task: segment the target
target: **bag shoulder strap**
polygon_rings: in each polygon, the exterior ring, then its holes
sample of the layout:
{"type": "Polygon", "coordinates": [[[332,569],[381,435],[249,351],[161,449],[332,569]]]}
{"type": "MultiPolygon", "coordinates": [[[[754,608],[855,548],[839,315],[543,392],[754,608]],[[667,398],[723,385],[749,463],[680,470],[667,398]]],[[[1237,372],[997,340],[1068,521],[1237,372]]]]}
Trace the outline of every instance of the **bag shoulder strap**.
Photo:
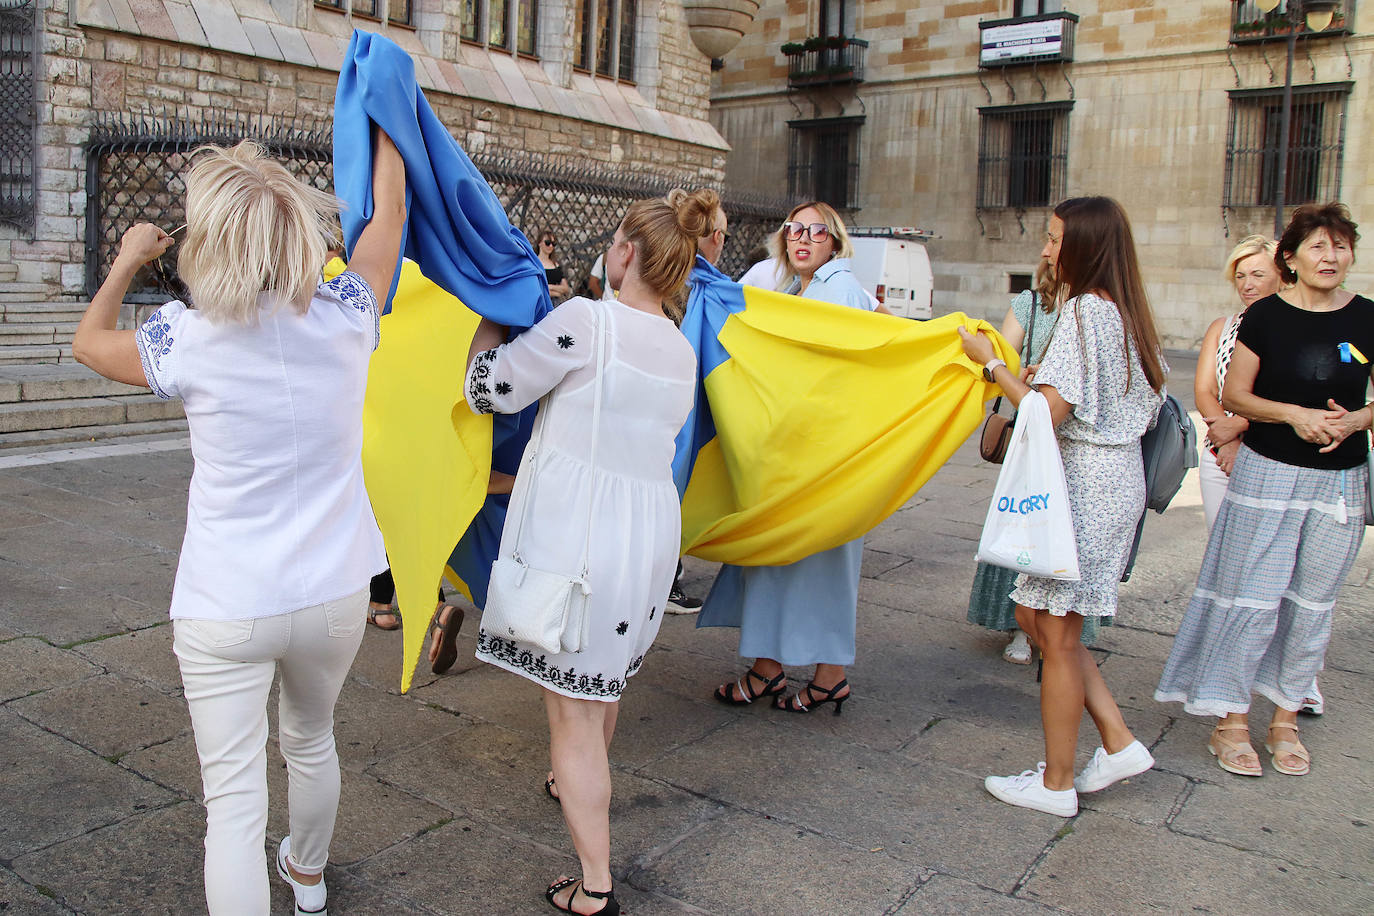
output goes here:
{"type": "MultiPolygon", "coordinates": [[[[594,391],[590,467],[588,479],[588,506],[586,532],[580,564],[582,578],[588,573],[593,514],[590,497],[594,482],[593,478],[596,467],[603,383],[606,327],[604,311],[606,307],[601,300],[591,300],[594,316],[594,391]]],[[[544,427],[558,391],[556,386],[541,400],[528,451],[528,472],[532,475],[521,512],[518,518],[513,547],[513,557],[522,564],[521,547],[524,525],[534,499],[535,490],[539,479],[538,470],[544,427]]]]}

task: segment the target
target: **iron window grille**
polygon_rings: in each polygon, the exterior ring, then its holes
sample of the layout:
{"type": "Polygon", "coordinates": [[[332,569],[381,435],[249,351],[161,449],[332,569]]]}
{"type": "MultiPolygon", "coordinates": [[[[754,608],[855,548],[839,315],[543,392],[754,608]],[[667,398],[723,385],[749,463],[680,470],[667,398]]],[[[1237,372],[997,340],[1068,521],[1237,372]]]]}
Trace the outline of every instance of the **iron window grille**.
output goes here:
{"type": "Polygon", "coordinates": [[[0,223],[12,225],[22,231],[33,232],[36,222],[36,184],[37,180],[36,143],[37,107],[36,84],[38,49],[36,26],[36,3],[32,0],[0,0],[0,223]]]}
{"type": "MultiPolygon", "coordinates": [[[[1337,200],[1340,195],[1347,101],[1353,82],[1293,86],[1284,198],[1291,205],[1337,200]]],[[[1230,90],[1230,108],[1223,205],[1230,208],[1275,205],[1278,181],[1283,98],[1282,89],[1230,90]]]]}
{"type": "MultiPolygon", "coordinates": [[[[87,150],[86,294],[95,293],[112,265],[120,237],[134,223],[146,221],[166,228],[184,223],[184,176],[193,150],[205,143],[228,145],[249,137],[263,142],[295,175],[316,187],[332,191],[332,132],[330,124],[238,119],[195,120],[108,115],[97,118],[87,150]]],[[[559,232],[561,264],[577,286],[583,282],[596,258],[607,249],[627,207],[636,200],[661,196],[674,187],[713,187],[721,194],[731,231],[718,267],[733,277],[752,265],[748,255],[774,232],[790,208],[788,202],[701,181],[699,176],[654,171],[640,167],[619,167],[545,154],[525,153],[475,157],[474,161],[516,226],[531,233],[535,226],[553,227],[559,232]]],[[[135,276],[130,301],[164,301],[149,270],[135,276]]],[[[162,261],[175,266],[175,246],[162,261]]]]}
{"type": "Polygon", "coordinates": [[[825,202],[838,209],[852,210],[858,208],[860,128],[866,119],[862,116],[788,121],[791,132],[788,168],[789,194],[793,199],[811,199],[825,202]]]}
{"type": "Polygon", "coordinates": [[[1066,185],[1069,112],[1073,105],[1072,101],[980,108],[977,207],[981,209],[1047,207],[1064,198],[1066,185]]]}

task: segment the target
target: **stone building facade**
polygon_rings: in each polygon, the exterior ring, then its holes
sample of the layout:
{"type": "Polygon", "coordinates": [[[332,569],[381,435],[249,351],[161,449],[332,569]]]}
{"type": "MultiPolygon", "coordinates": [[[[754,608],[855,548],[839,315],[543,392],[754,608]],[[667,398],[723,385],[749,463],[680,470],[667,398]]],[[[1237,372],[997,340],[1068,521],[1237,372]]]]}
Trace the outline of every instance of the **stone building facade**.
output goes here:
{"type": "Polygon", "coordinates": [[[91,295],[85,275],[88,143],[95,120],[117,114],[181,119],[258,117],[287,123],[328,124],[338,69],[354,26],[387,35],[413,55],[419,80],[436,111],[470,153],[511,152],[629,169],[644,166],[717,182],[723,177],[728,146],[708,120],[709,61],[692,42],[680,0],[30,0],[37,54],[33,218],[0,221],[0,301],[38,301],[91,295]]]}
{"type": "MultiPolygon", "coordinates": [[[[1229,249],[1249,232],[1272,233],[1280,114],[1286,55],[1285,27],[1251,2],[1122,0],[764,0],[752,27],[712,81],[711,120],[737,152],[726,167],[730,182],[848,204],[861,225],[916,225],[938,234],[929,246],[936,276],[935,313],[955,311],[1001,318],[1009,292],[1024,282],[1036,263],[1050,206],[1067,195],[1102,193],[1118,198],[1132,219],[1151,300],[1168,347],[1196,348],[1209,321],[1237,306],[1220,268],[1229,249]]],[[[1368,116],[1374,96],[1374,3],[1343,0],[1332,25],[1318,35],[1303,30],[1297,42],[1286,189],[1288,201],[1340,196],[1356,218],[1374,227],[1374,131],[1368,116]]],[[[1362,256],[1348,284],[1374,293],[1374,254],[1362,256]]]]}

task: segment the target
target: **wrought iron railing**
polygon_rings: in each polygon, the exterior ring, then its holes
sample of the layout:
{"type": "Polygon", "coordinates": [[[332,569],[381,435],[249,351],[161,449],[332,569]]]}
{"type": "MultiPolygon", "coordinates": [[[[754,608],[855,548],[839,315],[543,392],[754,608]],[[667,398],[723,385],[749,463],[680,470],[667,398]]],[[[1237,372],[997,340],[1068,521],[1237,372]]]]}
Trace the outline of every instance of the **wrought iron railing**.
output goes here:
{"type": "MultiPolygon", "coordinates": [[[[184,223],[184,173],[194,149],[206,143],[232,144],[249,137],[263,143],[301,178],[322,189],[332,190],[332,136],[328,124],[254,119],[211,118],[199,120],[162,116],[105,116],[93,127],[87,157],[86,292],[93,295],[112,264],[122,232],[138,221],[149,221],[168,228],[184,223]]],[[[691,175],[608,165],[545,155],[510,154],[473,157],[514,224],[528,235],[549,228],[560,241],[559,260],[576,288],[583,283],[596,257],[606,250],[627,206],[636,199],[660,196],[673,187],[713,186],[720,193],[730,222],[729,237],[719,267],[733,277],[750,265],[750,253],[774,231],[789,209],[789,202],[702,182],[691,175]]],[[[166,294],[150,270],[136,278],[129,299],[151,302],[166,294]]],[[[175,249],[163,258],[165,264],[175,264],[175,249]]]]}
{"type": "MultiPolygon", "coordinates": [[[[1287,12],[1289,0],[1280,0],[1279,5],[1266,14],[1253,0],[1232,0],[1231,44],[1245,44],[1285,39],[1294,28],[1287,12]]],[[[1350,33],[1355,13],[1355,0],[1342,0],[1328,28],[1319,32],[1309,30],[1304,22],[1297,27],[1299,37],[1308,38],[1321,36],[1332,37],[1350,33]]]]}
{"type": "Polygon", "coordinates": [[[38,60],[35,0],[0,0],[0,222],[12,225],[23,231],[33,232],[36,221],[36,120],[37,110],[36,79],[38,60]]]}
{"type": "Polygon", "coordinates": [[[788,58],[788,86],[793,88],[863,82],[867,41],[857,38],[837,36],[807,38],[804,42],[783,44],[780,51],[788,58]]]}

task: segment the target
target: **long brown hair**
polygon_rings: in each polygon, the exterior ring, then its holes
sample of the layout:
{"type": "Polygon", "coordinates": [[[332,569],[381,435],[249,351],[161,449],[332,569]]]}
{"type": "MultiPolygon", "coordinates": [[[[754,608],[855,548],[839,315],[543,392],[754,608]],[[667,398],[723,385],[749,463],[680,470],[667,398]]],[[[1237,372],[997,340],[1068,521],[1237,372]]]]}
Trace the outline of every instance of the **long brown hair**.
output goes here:
{"type": "MultiPolygon", "coordinates": [[[[1157,392],[1162,390],[1165,378],[1158,335],[1143,284],[1130,225],[1125,213],[1116,201],[1107,197],[1095,196],[1067,199],[1053,210],[1065,226],[1055,275],[1069,298],[1095,292],[1114,303],[1121,317],[1123,326],[1123,346],[1128,357],[1133,342],[1150,386],[1157,392]]],[[[1130,384],[1130,362],[1128,358],[1127,388],[1130,384]]]]}

